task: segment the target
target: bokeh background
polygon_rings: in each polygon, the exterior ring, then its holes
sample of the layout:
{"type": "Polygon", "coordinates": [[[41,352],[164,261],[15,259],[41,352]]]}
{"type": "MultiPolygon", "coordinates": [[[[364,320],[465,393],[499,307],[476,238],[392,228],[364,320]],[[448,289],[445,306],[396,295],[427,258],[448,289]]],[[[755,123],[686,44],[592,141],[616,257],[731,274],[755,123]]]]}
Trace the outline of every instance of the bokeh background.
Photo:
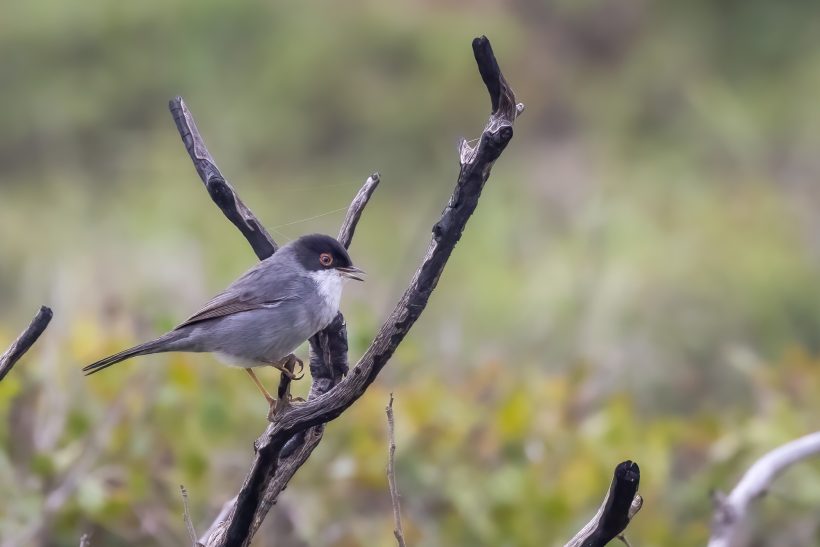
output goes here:
{"type": "MultiPolygon", "coordinates": [[[[328,428],[323,442],[286,491],[253,545],[392,545],[392,522],[385,472],[387,450],[384,408],[390,391],[396,394],[397,473],[410,545],[561,546],[596,511],[617,462],[630,457],[641,464],[645,505],[627,533],[635,546],[701,545],[708,534],[712,489],[730,489],[750,462],[772,447],[820,427],[820,47],[820,4],[792,1],[513,0],[505,2],[229,2],[5,0],[0,7],[0,345],[5,348],[43,302],[53,307],[56,317],[37,346],[0,385],[0,545],[70,546],[88,531],[94,546],[186,544],[179,484],[189,489],[193,522],[201,532],[241,484],[265,420],[265,403],[245,376],[202,355],[164,355],[132,361],[90,378],[81,377],[80,366],[172,327],[256,261],[246,242],[210,202],[184,150],[166,106],[169,97],[184,95],[221,169],[281,243],[307,232],[336,232],[346,206],[368,174],[378,169],[384,180],[361,221],[351,252],[370,278],[345,293],[353,360],[360,355],[414,270],[457,175],[456,139],[478,137],[490,106],[469,49],[472,37],[485,33],[526,110],[425,313],[389,366],[361,400],[328,428]]],[[[755,546],[820,545],[820,465],[808,462],[788,472],[754,511],[755,546]]],[[[278,374],[262,373],[272,388],[278,374]]]]}

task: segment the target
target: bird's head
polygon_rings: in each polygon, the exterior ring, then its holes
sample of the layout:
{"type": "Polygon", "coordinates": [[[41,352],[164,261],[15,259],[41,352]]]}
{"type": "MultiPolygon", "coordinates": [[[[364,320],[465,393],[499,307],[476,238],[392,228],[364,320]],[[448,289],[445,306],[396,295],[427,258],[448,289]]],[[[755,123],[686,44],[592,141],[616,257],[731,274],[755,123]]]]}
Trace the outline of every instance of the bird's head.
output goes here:
{"type": "Polygon", "coordinates": [[[354,266],[346,249],[333,237],[321,234],[309,234],[301,237],[290,244],[297,260],[308,272],[324,272],[335,273],[344,278],[363,281],[362,276],[365,272],[354,266]]]}

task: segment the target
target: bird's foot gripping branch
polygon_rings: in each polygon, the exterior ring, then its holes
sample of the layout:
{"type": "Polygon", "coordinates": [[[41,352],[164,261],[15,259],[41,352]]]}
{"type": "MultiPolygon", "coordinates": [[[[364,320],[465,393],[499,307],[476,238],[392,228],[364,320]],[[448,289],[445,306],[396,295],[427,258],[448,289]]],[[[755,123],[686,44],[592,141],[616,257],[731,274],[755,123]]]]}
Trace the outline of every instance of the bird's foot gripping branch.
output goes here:
{"type": "MultiPolygon", "coordinates": [[[[479,139],[473,147],[463,140],[459,148],[460,170],[452,195],[441,216],[432,229],[432,238],[421,263],[395,307],[358,363],[348,372],[346,322],[341,314],[328,326],[310,339],[310,364],[312,385],[307,402],[300,405],[287,405],[275,413],[273,421],[255,443],[256,453],[246,478],[234,502],[228,503],[200,542],[208,546],[244,546],[248,544],[277,497],[322,438],[324,424],[336,418],[355,402],[375,379],[424,309],[452,252],[477,204],[493,165],[512,138],[515,119],[523,110],[501,72],[488,38],[482,37],[473,40],[472,47],[480,74],[490,96],[492,112],[479,139]]],[[[181,137],[198,173],[214,202],[243,234],[261,260],[277,252],[278,246],[221,173],[208,150],[185,103],[179,97],[171,101],[170,108],[181,137]]],[[[337,239],[348,248],[361,213],[379,182],[379,174],[374,174],[368,179],[351,204],[337,239]]],[[[279,394],[287,393],[290,378],[283,374],[279,394]]]]}

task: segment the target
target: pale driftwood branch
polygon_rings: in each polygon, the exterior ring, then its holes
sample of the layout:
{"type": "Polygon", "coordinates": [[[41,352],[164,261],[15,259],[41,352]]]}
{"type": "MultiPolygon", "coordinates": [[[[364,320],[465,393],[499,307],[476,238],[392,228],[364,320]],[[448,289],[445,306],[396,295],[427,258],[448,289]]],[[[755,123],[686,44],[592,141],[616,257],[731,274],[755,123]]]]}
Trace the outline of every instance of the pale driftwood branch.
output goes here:
{"type": "Polygon", "coordinates": [[[402,526],[400,501],[395,474],[395,452],[396,448],[394,428],[394,421],[393,404],[394,398],[391,392],[386,411],[388,430],[388,456],[387,477],[393,512],[394,524],[394,535],[398,543],[399,547],[406,547],[402,526]]]}
{"type": "Polygon", "coordinates": [[[637,463],[628,460],[619,464],[615,469],[613,479],[605,497],[595,516],[567,543],[564,547],[602,547],[622,534],[633,517],[641,508],[643,501],[641,497],[637,492],[640,480],[640,470],[637,463]]]}
{"type": "Polygon", "coordinates": [[[787,443],[769,452],[754,463],[727,497],[719,493],[715,494],[715,507],[712,526],[712,534],[709,541],[709,547],[733,547],[737,544],[751,502],[766,493],[774,479],[789,467],[805,459],[820,455],[820,432],[815,432],[787,443]]]}
{"type": "Polygon", "coordinates": [[[4,378],[17,362],[32,346],[44,331],[53,317],[53,313],[51,309],[45,306],[42,306],[29,325],[0,357],[0,382],[4,378]]]}
{"type": "Polygon", "coordinates": [[[183,502],[183,517],[192,547],[199,547],[202,545],[197,541],[197,537],[190,513],[188,499],[188,493],[184,485],[180,485],[180,490],[183,502]]]}
{"type": "Polygon", "coordinates": [[[282,411],[255,443],[256,455],[233,508],[222,525],[209,537],[208,546],[246,546],[250,542],[254,521],[263,518],[265,496],[277,475],[282,451],[292,438],[311,428],[335,419],[362,395],[391,357],[425,307],[451,254],[478,202],[481,192],[493,165],[512,138],[515,118],[521,110],[500,71],[488,39],[482,37],[473,40],[473,50],[480,72],[490,94],[493,111],[475,148],[463,143],[461,149],[461,168],[454,191],[438,222],[433,227],[433,236],[423,260],[405,292],[365,353],[353,370],[331,390],[299,406],[290,406],[282,411]]]}

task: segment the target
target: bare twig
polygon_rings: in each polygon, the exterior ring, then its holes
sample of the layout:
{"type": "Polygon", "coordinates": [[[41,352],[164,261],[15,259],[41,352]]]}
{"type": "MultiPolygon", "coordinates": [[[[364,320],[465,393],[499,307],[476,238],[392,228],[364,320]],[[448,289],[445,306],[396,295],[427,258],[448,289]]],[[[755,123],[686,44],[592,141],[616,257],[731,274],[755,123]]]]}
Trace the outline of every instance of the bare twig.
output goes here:
{"type": "Polygon", "coordinates": [[[211,536],[208,545],[246,546],[250,542],[253,521],[265,516],[259,514],[265,494],[277,475],[281,452],[290,439],[309,428],[335,419],[358,399],[375,379],[422,312],[469,218],[476,208],[481,192],[493,165],[512,138],[514,118],[520,110],[514,102],[514,95],[502,77],[488,40],[483,37],[473,40],[473,48],[480,71],[491,96],[493,111],[476,147],[470,147],[464,142],[461,149],[461,170],[452,196],[440,219],[433,227],[433,238],[421,263],[404,294],[357,365],[334,389],[309,401],[303,405],[287,407],[256,441],[256,456],[225,525],[211,536]]]}
{"type": "Polygon", "coordinates": [[[188,501],[188,493],[184,485],[180,485],[180,490],[183,502],[183,516],[187,531],[188,531],[189,538],[193,547],[198,547],[202,545],[197,540],[197,535],[191,518],[188,501]]]}
{"type": "Polygon", "coordinates": [[[84,533],[81,537],[79,547],[90,547],[91,544],[90,540],[90,536],[88,533],[84,533]]]}
{"type": "Polygon", "coordinates": [[[394,425],[393,404],[394,398],[391,392],[386,411],[388,427],[388,456],[387,477],[393,512],[394,524],[395,525],[394,532],[399,547],[406,547],[402,526],[400,502],[398,490],[395,475],[394,463],[396,446],[395,442],[394,425]]]}
{"type": "Polygon", "coordinates": [[[637,463],[628,460],[619,464],[615,469],[613,479],[605,497],[595,516],[564,546],[567,547],[602,547],[616,537],[620,537],[633,517],[641,508],[643,501],[641,497],[637,492],[640,480],[640,470],[637,463]]]}
{"type": "Polygon", "coordinates": [[[766,493],[774,479],[789,467],[807,458],[820,455],[820,432],[815,432],[787,443],[767,453],[751,466],[728,496],[716,493],[711,536],[708,547],[730,547],[737,544],[751,502],[766,493]]]}
{"type": "Polygon", "coordinates": [[[366,181],[353,200],[347,212],[339,232],[337,239],[345,248],[349,247],[353,237],[354,232],[363,211],[373,193],[376,189],[380,181],[380,177],[379,173],[373,173],[366,181]]]}
{"type": "Polygon", "coordinates": [[[53,313],[51,309],[45,306],[42,306],[30,324],[11,345],[6,352],[0,355],[0,382],[13,367],[16,363],[30,348],[44,331],[53,317],[53,313]]]}

